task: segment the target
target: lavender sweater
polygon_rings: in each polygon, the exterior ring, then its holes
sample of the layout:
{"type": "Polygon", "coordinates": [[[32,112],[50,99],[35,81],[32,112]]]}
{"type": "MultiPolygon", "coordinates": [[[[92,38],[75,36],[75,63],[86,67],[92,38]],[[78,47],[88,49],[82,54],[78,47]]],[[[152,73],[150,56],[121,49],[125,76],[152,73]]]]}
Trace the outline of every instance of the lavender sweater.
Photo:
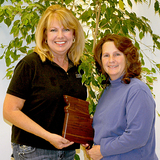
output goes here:
{"type": "Polygon", "coordinates": [[[132,78],[130,84],[125,84],[121,82],[121,77],[119,79],[112,81],[110,87],[106,88],[100,99],[98,104],[96,110],[93,120],[93,127],[95,131],[94,140],[94,145],[100,145],[101,152],[103,156],[103,160],[158,160],[158,159],[155,153],[155,130],[154,126],[155,122],[155,103],[149,88],[146,84],[136,78],[132,78]]]}

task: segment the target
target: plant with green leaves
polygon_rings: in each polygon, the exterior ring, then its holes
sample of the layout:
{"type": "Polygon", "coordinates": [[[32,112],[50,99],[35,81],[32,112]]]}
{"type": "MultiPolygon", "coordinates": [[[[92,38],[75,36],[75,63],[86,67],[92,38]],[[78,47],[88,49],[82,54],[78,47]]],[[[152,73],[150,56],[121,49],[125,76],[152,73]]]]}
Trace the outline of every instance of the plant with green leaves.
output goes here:
{"type": "MultiPolygon", "coordinates": [[[[83,75],[82,80],[88,88],[88,101],[90,102],[89,109],[90,114],[94,114],[98,99],[104,88],[102,82],[106,78],[102,75],[98,75],[95,65],[93,55],[93,51],[96,44],[98,40],[108,33],[112,33],[119,34],[126,36],[132,39],[134,44],[138,48],[140,52],[140,56],[142,64],[143,76],[152,91],[152,85],[156,77],[153,77],[154,73],[160,72],[160,64],[152,60],[141,48],[145,48],[154,54],[156,49],[160,50],[160,36],[154,33],[150,25],[150,22],[148,18],[143,16],[142,17],[138,17],[135,12],[130,12],[128,8],[132,8],[133,4],[146,3],[150,6],[151,0],[132,0],[80,0],[82,1],[74,0],[54,0],[50,1],[40,0],[11,0],[8,5],[3,5],[9,1],[5,0],[0,0],[0,23],[5,23],[10,30],[10,34],[14,38],[7,44],[1,44],[0,46],[3,51],[2,55],[0,55],[0,59],[5,59],[6,65],[8,67],[6,77],[10,79],[12,77],[14,66],[15,68],[15,62],[27,54],[33,53],[33,49],[35,42],[35,30],[41,15],[47,7],[53,4],[59,4],[65,6],[71,10],[72,10],[74,15],[79,19],[85,31],[86,40],[85,45],[85,49],[84,54],[82,58],[82,63],[79,68],[79,71],[83,70],[85,74],[83,75]],[[144,37],[149,34],[152,40],[153,44],[152,46],[147,46],[141,42],[144,37]],[[151,67],[149,68],[145,66],[145,61],[146,57],[150,61],[151,67]]],[[[154,6],[155,14],[160,14],[160,4],[158,0],[154,0],[154,6]]],[[[80,159],[77,154],[75,157],[76,160],[80,159]]]]}
{"type": "MultiPolygon", "coordinates": [[[[36,27],[41,15],[47,7],[53,4],[59,4],[65,6],[71,10],[72,10],[74,15],[79,19],[85,31],[86,41],[86,45],[83,57],[82,58],[82,63],[79,69],[84,71],[83,79],[83,83],[87,85],[89,94],[88,99],[90,102],[89,108],[90,114],[94,114],[95,108],[100,94],[103,90],[102,81],[106,78],[102,75],[98,75],[96,70],[94,61],[93,54],[94,47],[98,40],[108,33],[112,33],[119,34],[126,36],[132,39],[135,45],[140,51],[140,55],[142,64],[143,76],[151,90],[153,82],[157,78],[153,76],[153,74],[160,71],[160,64],[158,64],[149,57],[141,48],[142,46],[154,54],[155,50],[160,48],[160,36],[155,34],[150,26],[150,22],[148,18],[143,16],[139,17],[133,12],[131,12],[127,9],[132,7],[134,3],[147,3],[150,7],[151,0],[149,2],[146,0],[133,0],[135,1],[127,0],[83,0],[79,1],[73,0],[54,0],[50,1],[38,0],[11,0],[9,5],[4,5],[4,3],[9,1],[0,0],[0,23],[4,22],[10,29],[10,33],[14,38],[7,44],[0,44],[3,51],[3,55],[0,55],[0,59],[4,58],[6,62],[6,66],[8,67],[6,75],[7,78],[11,78],[13,71],[15,62],[23,56],[32,52],[35,40],[35,33],[36,27]],[[141,41],[148,33],[152,39],[153,43],[153,46],[146,46],[141,41]],[[145,58],[149,59],[151,64],[151,68],[145,67],[145,58]]],[[[154,5],[155,14],[160,14],[160,4],[158,0],[155,0],[154,5]]]]}

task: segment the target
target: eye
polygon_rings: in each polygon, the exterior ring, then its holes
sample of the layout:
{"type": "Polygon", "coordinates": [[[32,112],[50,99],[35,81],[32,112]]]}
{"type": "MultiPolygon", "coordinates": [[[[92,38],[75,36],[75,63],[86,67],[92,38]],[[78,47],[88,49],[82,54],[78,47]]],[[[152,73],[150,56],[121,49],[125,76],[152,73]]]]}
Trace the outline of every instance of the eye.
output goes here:
{"type": "Polygon", "coordinates": [[[67,28],[63,30],[66,31],[66,32],[71,30],[68,28],[67,28]]]}
{"type": "Polygon", "coordinates": [[[109,54],[104,54],[103,57],[109,57],[109,54]]]}
{"type": "Polygon", "coordinates": [[[120,53],[116,53],[116,56],[120,56],[120,53]]]}
{"type": "Polygon", "coordinates": [[[58,30],[54,29],[50,29],[50,32],[56,32],[58,30]]]}
{"type": "Polygon", "coordinates": [[[113,55],[116,56],[121,56],[121,53],[117,52],[113,55]]]}

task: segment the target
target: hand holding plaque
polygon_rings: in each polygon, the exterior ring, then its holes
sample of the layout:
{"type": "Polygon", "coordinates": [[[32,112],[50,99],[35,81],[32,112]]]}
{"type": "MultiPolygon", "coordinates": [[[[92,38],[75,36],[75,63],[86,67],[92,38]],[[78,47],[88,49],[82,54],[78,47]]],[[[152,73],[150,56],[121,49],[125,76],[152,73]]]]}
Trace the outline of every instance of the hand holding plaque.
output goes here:
{"type": "Polygon", "coordinates": [[[63,127],[62,136],[67,139],[76,143],[85,144],[87,143],[91,145],[93,142],[93,134],[94,134],[92,126],[92,119],[89,114],[88,107],[89,103],[86,101],[76,98],[66,95],[64,95],[64,99],[67,105],[67,106],[64,107],[65,115],[64,123],[63,127]]]}

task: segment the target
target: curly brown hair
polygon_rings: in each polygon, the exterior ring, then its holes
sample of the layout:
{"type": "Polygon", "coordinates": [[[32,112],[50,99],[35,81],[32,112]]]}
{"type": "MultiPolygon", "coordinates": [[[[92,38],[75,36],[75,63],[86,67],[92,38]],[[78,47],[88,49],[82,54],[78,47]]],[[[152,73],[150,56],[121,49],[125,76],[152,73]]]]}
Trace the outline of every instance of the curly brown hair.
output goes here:
{"type": "Polygon", "coordinates": [[[126,60],[126,71],[122,79],[123,82],[127,84],[131,83],[130,82],[130,78],[134,78],[135,77],[139,79],[141,79],[141,64],[139,56],[138,49],[135,47],[130,39],[124,36],[119,35],[115,34],[107,34],[106,36],[101,39],[95,47],[94,52],[94,57],[96,64],[97,69],[100,74],[102,73],[103,74],[106,76],[106,81],[108,85],[109,81],[109,75],[105,72],[103,67],[101,58],[102,56],[102,47],[105,42],[109,41],[113,41],[117,49],[122,52],[125,56],[126,60]]]}

